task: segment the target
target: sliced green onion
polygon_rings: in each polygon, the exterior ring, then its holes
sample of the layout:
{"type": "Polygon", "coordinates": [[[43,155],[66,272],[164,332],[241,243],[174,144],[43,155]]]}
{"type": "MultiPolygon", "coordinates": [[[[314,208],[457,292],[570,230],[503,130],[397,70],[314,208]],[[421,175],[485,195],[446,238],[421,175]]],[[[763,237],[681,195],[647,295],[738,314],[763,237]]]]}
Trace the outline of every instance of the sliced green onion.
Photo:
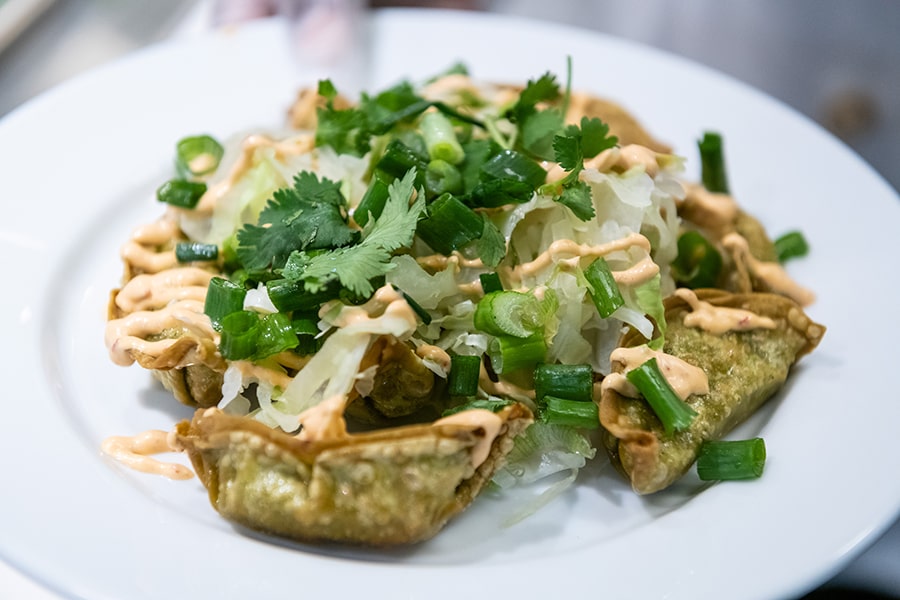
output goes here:
{"type": "Polygon", "coordinates": [[[436,111],[424,113],[421,120],[420,130],[425,140],[428,152],[432,160],[446,161],[452,165],[456,165],[462,162],[465,157],[463,149],[457,139],[452,123],[444,114],[436,111]]]}
{"type": "Polygon", "coordinates": [[[432,320],[432,316],[417,302],[405,292],[393,285],[394,290],[400,292],[404,299],[411,308],[425,325],[429,325],[432,320]]]}
{"type": "Polygon", "coordinates": [[[463,190],[463,181],[462,176],[457,168],[445,160],[435,159],[428,163],[425,175],[425,182],[426,190],[433,196],[439,196],[445,193],[461,193],[463,190]]]}
{"type": "Polygon", "coordinates": [[[477,392],[480,372],[481,360],[481,356],[461,355],[451,355],[451,367],[448,376],[448,391],[451,396],[474,396],[477,392]]]}
{"type": "Polygon", "coordinates": [[[587,364],[570,365],[566,364],[540,364],[535,368],[534,377],[534,384],[536,399],[539,403],[547,396],[582,402],[591,402],[593,398],[593,368],[587,364]]]}
{"type": "Polygon", "coordinates": [[[511,179],[528,183],[534,189],[544,183],[547,172],[535,161],[513,150],[505,149],[488,160],[481,168],[482,173],[492,178],[499,179],[511,179]]]}
{"type": "Polygon", "coordinates": [[[607,261],[601,257],[593,261],[584,272],[585,277],[590,285],[589,292],[594,304],[602,318],[608,318],[619,308],[624,305],[624,300],[607,261]]]}
{"type": "Polygon", "coordinates": [[[256,352],[260,329],[260,319],[257,313],[250,311],[242,310],[226,315],[222,320],[222,329],[219,349],[222,357],[228,360],[241,360],[251,358],[256,352]]]}
{"type": "Polygon", "coordinates": [[[328,289],[314,293],[307,291],[303,282],[299,280],[285,279],[277,279],[266,282],[267,293],[271,301],[278,311],[287,313],[295,311],[317,311],[321,304],[337,296],[336,290],[328,289]]]}
{"type": "Polygon", "coordinates": [[[704,187],[711,192],[728,194],[729,192],[724,156],[722,135],[712,132],[705,132],[703,137],[698,143],[701,161],[701,176],[704,187]]]}
{"type": "Polygon", "coordinates": [[[763,474],[766,458],[766,449],[764,440],[760,438],[730,441],[706,441],[701,445],[697,461],[697,473],[701,480],[737,480],[758,478],[763,474]]]}
{"type": "Polygon", "coordinates": [[[176,168],[183,177],[197,176],[203,176],[211,173],[217,169],[225,150],[220,143],[209,135],[185,137],[176,144],[176,168]]]}
{"type": "Polygon", "coordinates": [[[537,364],[544,361],[546,357],[547,346],[542,331],[529,337],[523,338],[508,336],[500,336],[493,339],[489,349],[489,356],[491,360],[491,365],[496,373],[508,373],[526,368],[531,369],[537,364]]]}
{"type": "Polygon", "coordinates": [[[218,246],[215,244],[208,244],[196,242],[180,242],[176,245],[175,254],[177,261],[181,263],[215,261],[218,257],[218,246]]]}
{"type": "Polygon", "coordinates": [[[674,277],[682,286],[694,289],[709,287],[714,287],[719,277],[722,266],[722,257],[718,250],[700,233],[694,230],[683,233],[677,240],[678,256],[672,264],[674,277]]]}
{"type": "Polygon", "coordinates": [[[485,294],[489,294],[493,292],[503,291],[503,286],[498,273],[497,272],[481,273],[479,277],[481,283],[482,289],[485,294]]]}
{"type": "Polygon", "coordinates": [[[296,347],[299,341],[290,318],[282,313],[273,313],[263,316],[260,320],[257,347],[253,355],[253,359],[261,359],[296,347]]]}
{"type": "Polygon", "coordinates": [[[416,234],[431,248],[437,252],[446,255],[481,237],[484,227],[484,222],[481,216],[473,211],[452,195],[446,194],[435,200],[429,208],[429,216],[418,223],[416,234]]]}
{"type": "Polygon", "coordinates": [[[291,324],[298,341],[295,347],[295,351],[299,354],[305,356],[313,354],[318,351],[321,343],[317,337],[319,334],[318,323],[318,319],[310,316],[294,317],[291,324]]]}
{"type": "Polygon", "coordinates": [[[655,358],[651,358],[640,366],[627,372],[626,377],[640,392],[661,422],[666,433],[670,435],[674,432],[683,430],[689,427],[697,413],[676,394],[662,373],[655,358]]]}
{"type": "Polygon", "coordinates": [[[427,167],[427,158],[420,155],[408,146],[398,139],[393,139],[387,146],[384,153],[376,165],[376,170],[388,175],[390,179],[401,179],[410,169],[415,168],[419,177],[423,177],[427,167]]]}
{"type": "Polygon", "coordinates": [[[204,312],[210,319],[214,328],[219,329],[223,318],[228,315],[242,310],[246,293],[243,287],[221,277],[214,277],[209,281],[204,307],[204,312]]]}
{"type": "Polygon", "coordinates": [[[808,244],[802,233],[798,231],[791,231],[777,238],[774,243],[775,249],[779,262],[783,263],[792,258],[806,256],[810,250],[808,244]]]}
{"type": "Polygon", "coordinates": [[[508,290],[489,293],[477,304],[474,316],[474,322],[475,328],[492,335],[501,336],[512,336],[520,338],[527,338],[543,327],[545,317],[540,301],[532,294],[508,290]]]}
{"type": "Polygon", "coordinates": [[[376,178],[370,184],[353,214],[353,218],[356,223],[361,226],[365,226],[370,217],[377,220],[380,217],[389,196],[389,185],[383,181],[376,178]]]}
{"type": "Polygon", "coordinates": [[[547,395],[539,413],[541,422],[553,425],[562,425],[586,429],[596,429],[600,427],[597,405],[593,402],[587,402],[565,399],[547,395]]]}
{"type": "Polygon", "coordinates": [[[200,199],[207,190],[206,184],[202,182],[193,182],[182,179],[173,179],[166,182],[159,187],[156,192],[157,200],[180,208],[191,209],[195,208],[200,199]]]}

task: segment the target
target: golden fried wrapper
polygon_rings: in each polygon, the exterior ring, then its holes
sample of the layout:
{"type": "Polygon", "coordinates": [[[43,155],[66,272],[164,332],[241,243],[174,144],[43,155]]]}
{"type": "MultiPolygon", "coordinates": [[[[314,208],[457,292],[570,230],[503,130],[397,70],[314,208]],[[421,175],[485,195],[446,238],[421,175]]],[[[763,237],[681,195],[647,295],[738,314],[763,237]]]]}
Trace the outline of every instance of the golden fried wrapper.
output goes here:
{"type": "Polygon", "coordinates": [[[207,487],[211,503],[223,517],[252,529],[305,542],[327,541],[362,545],[385,546],[416,543],[434,536],[450,519],[469,505],[512,449],[513,439],[533,421],[529,409],[517,403],[498,413],[503,425],[490,445],[486,458],[480,462],[474,457],[489,435],[482,426],[461,424],[414,425],[320,440],[307,440],[272,429],[250,418],[229,416],[216,409],[198,410],[192,421],[178,424],[177,441],[186,450],[201,481],[207,487]]]}
{"type": "MultiPolygon", "coordinates": [[[[780,389],[797,359],[815,348],[824,334],[825,327],[812,321],[795,302],[783,296],[765,293],[733,294],[719,290],[697,290],[697,298],[716,306],[744,309],[773,320],[776,327],[727,332],[718,336],[684,324],[684,317],[692,311],[686,301],[676,296],[669,297],[665,302],[667,324],[664,351],[702,369],[708,376],[710,393],[690,396],[686,401],[698,414],[688,429],[666,435],[659,420],[644,399],[627,398],[612,389],[604,389],[599,401],[600,421],[604,428],[604,444],[613,464],[629,480],[636,493],[647,494],[662,490],[680,478],[693,465],[703,441],[719,439],[747,418],[780,389]]],[[[645,339],[633,330],[623,336],[620,347],[632,347],[644,343],[645,339]]],[[[614,364],[614,372],[622,372],[622,366],[614,364]]]]}

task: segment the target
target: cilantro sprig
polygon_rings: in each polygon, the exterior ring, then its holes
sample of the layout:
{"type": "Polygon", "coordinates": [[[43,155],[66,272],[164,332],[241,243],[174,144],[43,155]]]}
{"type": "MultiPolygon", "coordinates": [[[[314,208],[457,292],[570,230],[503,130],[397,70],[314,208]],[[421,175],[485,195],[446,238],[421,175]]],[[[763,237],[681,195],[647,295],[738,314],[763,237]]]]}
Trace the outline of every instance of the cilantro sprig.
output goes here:
{"type": "Polygon", "coordinates": [[[595,156],[604,150],[615,147],[618,143],[618,137],[609,134],[609,126],[597,118],[582,117],[580,125],[568,125],[562,134],[554,136],[553,147],[556,160],[567,173],[563,179],[541,187],[540,192],[554,197],[554,200],[570,208],[579,219],[586,221],[594,217],[595,215],[590,189],[586,183],[580,181],[579,174],[584,168],[584,160],[595,156]]]}
{"type": "Polygon", "coordinates": [[[415,191],[415,171],[411,170],[403,177],[390,184],[386,203],[379,217],[368,222],[358,243],[316,253],[299,250],[291,254],[282,272],[284,279],[302,282],[307,293],[316,293],[326,288],[330,283],[337,281],[346,289],[361,297],[368,297],[375,291],[371,281],[388,273],[393,266],[390,260],[393,251],[411,244],[419,218],[426,207],[423,190],[415,191]],[[415,193],[415,201],[409,203],[415,193]]]}
{"type": "Polygon", "coordinates": [[[312,172],[300,172],[294,177],[293,187],[278,189],[261,212],[257,224],[247,224],[237,232],[237,256],[246,271],[254,272],[283,268],[288,258],[294,251],[331,249],[351,244],[358,239],[359,233],[348,225],[346,217],[347,203],[340,190],[340,184],[325,178],[320,180],[312,172]]]}

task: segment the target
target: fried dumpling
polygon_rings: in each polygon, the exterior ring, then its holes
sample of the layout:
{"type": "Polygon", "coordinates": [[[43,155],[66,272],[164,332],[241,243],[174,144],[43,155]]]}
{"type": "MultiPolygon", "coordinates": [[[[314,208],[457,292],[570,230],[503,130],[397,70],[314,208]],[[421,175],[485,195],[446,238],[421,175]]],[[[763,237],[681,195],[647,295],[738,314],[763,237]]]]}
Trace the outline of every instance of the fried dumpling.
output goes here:
{"type": "Polygon", "coordinates": [[[514,438],[533,421],[529,409],[516,403],[497,413],[482,410],[466,411],[427,425],[414,425],[358,434],[341,434],[319,439],[308,439],[278,431],[250,418],[230,416],[216,409],[198,410],[192,421],[178,424],[177,440],[189,455],[196,472],[208,490],[211,503],[223,517],[256,530],[307,542],[325,541],[380,546],[415,543],[432,537],[455,515],[468,506],[511,450],[514,438]]]}
{"type": "MultiPolygon", "coordinates": [[[[667,327],[663,352],[701,369],[708,377],[708,393],[691,394],[685,401],[697,414],[689,428],[667,435],[658,419],[644,399],[626,397],[611,386],[604,386],[599,400],[601,424],[604,428],[604,444],[613,463],[627,478],[636,492],[646,494],[662,490],[682,476],[693,464],[703,441],[719,439],[752,414],[783,385],[792,366],[798,358],[814,349],[824,334],[825,328],[811,320],[795,302],[783,296],[763,293],[733,294],[717,290],[698,290],[694,296],[686,290],[668,298],[665,302],[667,327]],[[743,330],[730,329],[722,333],[712,333],[700,327],[686,325],[685,320],[700,303],[740,316],[755,315],[767,324],[743,330]]],[[[644,337],[630,330],[621,340],[620,347],[634,347],[645,343],[644,337]]],[[[625,366],[613,360],[613,373],[621,373],[625,366]]]]}

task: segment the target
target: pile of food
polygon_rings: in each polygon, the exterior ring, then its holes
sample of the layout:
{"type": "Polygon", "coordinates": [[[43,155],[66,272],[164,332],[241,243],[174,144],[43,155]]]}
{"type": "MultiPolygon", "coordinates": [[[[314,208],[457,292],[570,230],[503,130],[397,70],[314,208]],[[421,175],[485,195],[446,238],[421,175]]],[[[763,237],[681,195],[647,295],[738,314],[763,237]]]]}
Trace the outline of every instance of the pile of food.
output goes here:
{"type": "Polygon", "coordinates": [[[409,544],[430,538],[489,485],[503,488],[553,478],[549,493],[560,493],[601,447],[638,494],[658,493],[697,464],[703,479],[759,477],[766,453],[762,440],[718,441],[782,387],[795,360],[815,347],[825,331],[802,311],[813,296],[787,276],[780,262],[806,251],[798,233],[771,241],[763,227],[730,197],[719,135],[708,133],[701,142],[702,183],[685,182],[683,161],[614,102],[575,92],[548,73],[521,86],[479,82],[459,66],[422,84],[403,83],[351,103],[328,80],[300,93],[283,132],[257,132],[222,142],[205,134],[177,142],[176,175],[156,192],[167,208],[157,221],[137,229],[122,249],[123,284],[111,293],[106,343],[114,363],[146,367],[182,402],[198,409],[175,429],[107,439],[104,450],[130,466],[180,479],[193,476],[185,466],[160,462],[152,454],[185,451],[220,515],[248,527],[293,539],[375,545],[409,544]]]}

